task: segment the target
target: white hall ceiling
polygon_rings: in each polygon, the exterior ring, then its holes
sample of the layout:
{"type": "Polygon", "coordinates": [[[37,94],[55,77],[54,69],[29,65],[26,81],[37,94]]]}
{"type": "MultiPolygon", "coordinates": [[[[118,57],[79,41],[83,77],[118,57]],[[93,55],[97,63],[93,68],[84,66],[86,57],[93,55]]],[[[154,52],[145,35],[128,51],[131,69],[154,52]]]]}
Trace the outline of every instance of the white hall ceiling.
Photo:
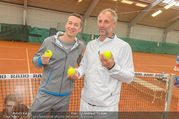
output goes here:
{"type": "MultiPolygon", "coordinates": [[[[129,23],[131,26],[135,26],[137,24],[155,27],[166,29],[167,31],[171,31],[175,30],[179,31],[179,7],[174,6],[166,10],[164,9],[165,3],[164,5],[163,0],[129,0],[134,2],[131,5],[123,3],[122,4],[121,0],[115,0],[117,1],[111,0],[82,0],[82,2],[78,2],[78,0],[0,0],[0,4],[3,3],[7,3],[21,5],[23,6],[27,4],[27,9],[28,7],[32,7],[51,10],[69,13],[78,13],[86,18],[86,19],[90,17],[97,17],[100,11],[106,8],[110,8],[114,9],[117,13],[119,18],[118,21],[129,23]],[[159,9],[163,11],[163,12],[155,17],[150,16],[159,9]],[[142,3],[148,5],[145,7],[139,7],[135,5],[137,3],[142,3]]],[[[179,2],[179,0],[174,1],[179,2]]]]}

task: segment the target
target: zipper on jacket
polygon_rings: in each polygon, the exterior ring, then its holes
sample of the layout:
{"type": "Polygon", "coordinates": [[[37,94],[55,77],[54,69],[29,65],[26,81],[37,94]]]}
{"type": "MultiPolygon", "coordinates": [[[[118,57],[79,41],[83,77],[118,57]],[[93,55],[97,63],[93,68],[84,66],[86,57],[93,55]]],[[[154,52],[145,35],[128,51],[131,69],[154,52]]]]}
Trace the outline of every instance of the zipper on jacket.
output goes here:
{"type": "MultiPolygon", "coordinates": [[[[62,50],[63,50],[66,55],[65,64],[64,69],[65,69],[66,64],[67,54],[65,50],[64,51],[63,46],[59,45],[61,46],[58,45],[57,44],[55,41],[53,42],[56,46],[57,45],[57,47],[58,47],[62,50]]],[[[62,88],[62,87],[64,75],[65,72],[63,72],[62,76],[61,85],[59,86],[61,86],[59,90],[59,96],[62,88]]],[[[64,71],[66,70],[62,70],[64,71]]]]}
{"type": "Polygon", "coordinates": [[[45,86],[47,86],[48,83],[50,79],[51,75],[53,71],[53,69],[50,73],[50,74],[47,81],[45,86]]]}
{"type": "MultiPolygon", "coordinates": [[[[59,94],[60,94],[62,88],[62,84],[63,84],[63,78],[64,78],[64,74],[65,72],[64,71],[62,76],[62,82],[60,86],[59,94]]],[[[67,54],[66,54],[65,65],[64,65],[64,69],[65,69],[66,66],[67,54]]],[[[62,70],[65,71],[65,70],[62,70]]],[[[65,52],[66,53],[66,52],[65,52]]]]}
{"type": "MultiPolygon", "coordinates": [[[[78,44],[76,47],[71,50],[68,54],[64,51],[66,55],[65,63],[64,68],[65,69],[66,65],[66,61],[69,53],[78,47],[80,46],[78,44]]],[[[63,72],[62,81],[59,93],[60,94],[62,88],[63,80],[65,72],[63,72]]],[[[72,83],[71,85],[71,79],[70,82],[70,90],[72,86],[71,87],[72,83]]],[[[64,71],[65,71],[66,70],[64,70],[64,71]]]]}
{"type": "MultiPolygon", "coordinates": [[[[72,49],[69,53],[78,47],[79,47],[79,44],[77,44],[76,47],[72,48],[72,49]]],[[[72,80],[70,78],[70,90],[73,86],[72,85],[72,80]]],[[[78,53],[79,55],[79,51],[78,49],[78,53]]]]}

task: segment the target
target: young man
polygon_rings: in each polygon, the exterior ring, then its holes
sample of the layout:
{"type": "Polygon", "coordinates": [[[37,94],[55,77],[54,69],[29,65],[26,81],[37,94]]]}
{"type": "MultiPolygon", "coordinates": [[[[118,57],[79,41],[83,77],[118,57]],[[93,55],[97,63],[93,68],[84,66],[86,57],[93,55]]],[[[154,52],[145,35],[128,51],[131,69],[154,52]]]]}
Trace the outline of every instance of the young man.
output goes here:
{"type": "Polygon", "coordinates": [[[116,12],[111,9],[105,9],[99,14],[98,19],[98,27],[100,36],[96,39],[88,43],[86,49],[84,56],[80,64],[79,68],[76,69],[76,73],[72,75],[68,75],[68,78],[75,80],[81,77],[81,76],[85,76],[84,79],[84,88],[82,89],[81,96],[80,111],[118,111],[118,103],[120,98],[120,94],[122,83],[123,82],[127,83],[128,85],[133,80],[134,74],[134,68],[133,63],[132,52],[131,48],[128,43],[125,42],[117,37],[113,32],[113,31],[117,24],[117,16],[116,12]],[[102,53],[105,51],[110,51],[112,55],[110,59],[105,58],[105,57],[102,53]]]}
{"type": "Polygon", "coordinates": [[[36,68],[42,68],[43,66],[43,72],[41,81],[39,86],[39,90],[31,106],[32,117],[37,112],[39,112],[38,115],[48,115],[48,112],[66,112],[68,109],[70,98],[70,94],[72,93],[73,87],[73,81],[67,79],[67,71],[69,67],[70,66],[75,67],[76,61],[80,61],[80,59],[82,55],[82,51],[84,47],[83,43],[76,38],[76,36],[82,29],[82,19],[80,15],[76,14],[72,14],[68,19],[65,25],[66,31],[65,33],[59,32],[54,36],[49,37],[45,39],[39,50],[33,57],[33,62],[36,68]],[[44,52],[47,50],[51,50],[53,54],[52,57],[48,56],[44,56],[44,52]]]}

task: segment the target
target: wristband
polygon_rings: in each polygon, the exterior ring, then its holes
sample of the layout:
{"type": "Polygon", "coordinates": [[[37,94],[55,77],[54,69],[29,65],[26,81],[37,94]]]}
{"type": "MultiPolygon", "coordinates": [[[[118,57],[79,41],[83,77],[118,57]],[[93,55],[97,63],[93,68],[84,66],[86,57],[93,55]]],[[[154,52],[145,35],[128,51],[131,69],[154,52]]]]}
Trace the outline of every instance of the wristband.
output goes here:
{"type": "Polygon", "coordinates": [[[43,66],[42,62],[41,61],[41,57],[39,57],[38,60],[39,65],[43,66]]]}
{"type": "Polygon", "coordinates": [[[107,70],[111,70],[115,65],[115,62],[114,61],[114,65],[110,68],[107,70]]]}

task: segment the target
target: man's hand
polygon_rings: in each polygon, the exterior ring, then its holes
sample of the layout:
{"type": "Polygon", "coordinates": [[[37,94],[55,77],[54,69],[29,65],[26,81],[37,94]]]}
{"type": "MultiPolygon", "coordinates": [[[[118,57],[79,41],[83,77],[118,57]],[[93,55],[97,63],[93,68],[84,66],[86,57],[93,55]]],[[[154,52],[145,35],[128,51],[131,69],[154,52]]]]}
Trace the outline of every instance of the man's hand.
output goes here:
{"type": "Polygon", "coordinates": [[[112,54],[111,52],[111,57],[112,58],[108,59],[102,54],[99,54],[100,59],[102,63],[102,65],[108,69],[109,69],[115,64],[114,59],[112,54]]]}
{"type": "Polygon", "coordinates": [[[76,70],[75,73],[76,74],[68,75],[67,78],[73,80],[77,80],[79,76],[78,72],[76,70]]]}
{"type": "Polygon", "coordinates": [[[50,56],[47,56],[43,55],[42,54],[41,59],[42,64],[48,64],[50,59],[50,56]]]}

